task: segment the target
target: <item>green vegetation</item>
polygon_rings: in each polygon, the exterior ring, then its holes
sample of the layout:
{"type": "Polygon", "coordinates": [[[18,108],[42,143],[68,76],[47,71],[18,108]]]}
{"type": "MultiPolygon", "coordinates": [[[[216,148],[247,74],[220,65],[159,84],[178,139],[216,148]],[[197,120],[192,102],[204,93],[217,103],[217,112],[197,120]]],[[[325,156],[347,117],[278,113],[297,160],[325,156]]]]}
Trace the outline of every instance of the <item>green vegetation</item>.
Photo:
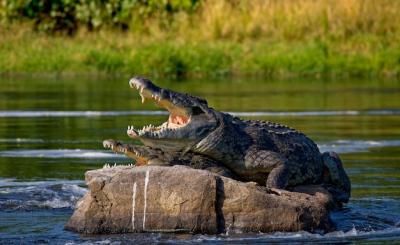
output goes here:
{"type": "Polygon", "coordinates": [[[400,1],[384,0],[377,1],[371,0],[296,0],[288,1],[266,0],[243,1],[229,0],[176,0],[162,1],[126,0],[120,1],[110,0],[98,1],[94,0],[22,1],[0,0],[0,73],[38,72],[43,73],[89,73],[136,74],[182,76],[254,75],[269,76],[399,76],[400,69],[400,1]]]}

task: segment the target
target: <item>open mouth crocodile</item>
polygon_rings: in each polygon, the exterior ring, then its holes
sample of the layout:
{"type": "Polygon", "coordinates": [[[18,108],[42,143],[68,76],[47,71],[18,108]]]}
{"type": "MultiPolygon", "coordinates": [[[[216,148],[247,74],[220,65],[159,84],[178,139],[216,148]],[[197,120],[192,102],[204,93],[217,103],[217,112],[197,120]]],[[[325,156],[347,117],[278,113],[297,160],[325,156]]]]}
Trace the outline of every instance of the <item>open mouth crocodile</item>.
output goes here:
{"type": "Polygon", "coordinates": [[[191,166],[191,159],[198,158],[205,162],[210,161],[213,165],[222,167],[222,172],[227,171],[247,181],[253,181],[271,188],[286,189],[299,185],[314,184],[322,184],[333,193],[336,200],[340,202],[347,202],[350,196],[351,185],[348,177],[337,154],[333,152],[328,152],[321,154],[316,144],[309,138],[302,133],[287,126],[271,122],[243,120],[226,113],[220,112],[210,107],[205,99],[158,87],[149,80],[142,77],[134,77],[129,82],[130,87],[137,90],[141,97],[142,102],[152,101],[169,112],[168,120],[159,126],[148,125],[139,130],[129,125],[127,132],[128,136],[141,141],[147,149],[151,149],[155,152],[143,154],[133,151],[134,145],[116,145],[122,143],[111,140],[105,141],[105,147],[112,148],[117,152],[121,152],[145,164],[165,162],[173,164],[181,159],[187,159],[180,162],[191,166]]]}
{"type": "Polygon", "coordinates": [[[131,88],[136,88],[139,92],[143,104],[147,100],[152,100],[158,106],[166,109],[169,113],[168,121],[159,126],[149,125],[137,130],[132,126],[128,126],[127,134],[132,138],[141,140],[144,145],[160,148],[167,151],[190,151],[198,141],[206,137],[217,126],[218,122],[211,110],[209,110],[206,100],[189,95],[175,92],[167,89],[163,89],[156,86],[149,80],[139,77],[135,77],[129,81],[131,88]]]}

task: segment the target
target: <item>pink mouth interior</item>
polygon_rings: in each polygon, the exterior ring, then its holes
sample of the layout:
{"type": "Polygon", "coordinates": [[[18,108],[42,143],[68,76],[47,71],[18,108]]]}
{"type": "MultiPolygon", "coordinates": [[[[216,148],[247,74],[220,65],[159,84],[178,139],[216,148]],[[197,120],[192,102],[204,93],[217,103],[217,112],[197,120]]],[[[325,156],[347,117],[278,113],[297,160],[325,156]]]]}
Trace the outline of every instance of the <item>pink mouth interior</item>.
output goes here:
{"type": "Polygon", "coordinates": [[[168,123],[168,127],[171,128],[176,128],[181,127],[187,124],[189,120],[189,118],[185,116],[180,115],[176,115],[172,114],[169,116],[168,123]]]}

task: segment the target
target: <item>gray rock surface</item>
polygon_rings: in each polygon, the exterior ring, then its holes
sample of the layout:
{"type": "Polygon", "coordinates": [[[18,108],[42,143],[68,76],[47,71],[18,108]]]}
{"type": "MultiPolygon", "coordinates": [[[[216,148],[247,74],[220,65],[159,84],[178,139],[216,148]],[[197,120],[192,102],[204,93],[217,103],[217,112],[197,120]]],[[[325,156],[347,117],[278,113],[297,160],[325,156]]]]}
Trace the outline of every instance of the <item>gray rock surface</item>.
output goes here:
{"type": "Polygon", "coordinates": [[[212,234],[229,231],[262,232],[325,229],[329,228],[331,224],[328,213],[333,204],[332,198],[328,192],[317,186],[301,186],[296,190],[304,193],[268,189],[251,182],[246,183],[220,176],[204,170],[198,170],[183,166],[164,167],[160,166],[119,166],[111,168],[105,168],[86,172],[86,182],[90,191],[78,202],[74,213],[66,225],[66,229],[84,233],[113,233],[136,232],[183,232],[206,233],[212,234]]]}

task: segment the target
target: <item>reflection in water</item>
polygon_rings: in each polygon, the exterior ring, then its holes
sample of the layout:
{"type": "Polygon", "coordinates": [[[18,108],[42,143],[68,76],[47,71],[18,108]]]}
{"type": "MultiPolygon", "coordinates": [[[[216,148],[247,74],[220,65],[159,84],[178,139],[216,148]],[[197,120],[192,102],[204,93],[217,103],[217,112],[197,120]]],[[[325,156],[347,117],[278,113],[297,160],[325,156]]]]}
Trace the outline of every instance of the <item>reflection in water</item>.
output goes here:
{"type": "Polygon", "coordinates": [[[139,128],[149,123],[158,124],[166,120],[167,112],[156,107],[150,103],[141,104],[137,93],[130,90],[126,79],[110,80],[101,78],[94,80],[61,79],[57,81],[39,78],[0,78],[0,236],[3,241],[13,243],[68,243],[72,244],[91,243],[107,244],[132,242],[145,244],[158,242],[171,243],[252,243],[291,242],[306,243],[315,241],[326,243],[364,240],[376,242],[400,239],[400,99],[400,86],[398,81],[256,81],[224,81],[212,82],[201,80],[190,80],[177,82],[161,81],[159,85],[207,98],[211,106],[244,118],[281,122],[302,131],[317,142],[321,151],[333,150],[340,153],[353,184],[352,199],[343,209],[331,214],[338,230],[327,234],[306,232],[258,234],[224,234],[217,236],[181,234],[135,234],[83,237],[63,230],[63,226],[71,214],[76,201],[87,192],[83,179],[85,171],[102,167],[105,163],[128,164],[131,160],[104,150],[101,143],[103,139],[114,138],[133,143],[126,135],[126,125],[134,125],[139,128]]]}

